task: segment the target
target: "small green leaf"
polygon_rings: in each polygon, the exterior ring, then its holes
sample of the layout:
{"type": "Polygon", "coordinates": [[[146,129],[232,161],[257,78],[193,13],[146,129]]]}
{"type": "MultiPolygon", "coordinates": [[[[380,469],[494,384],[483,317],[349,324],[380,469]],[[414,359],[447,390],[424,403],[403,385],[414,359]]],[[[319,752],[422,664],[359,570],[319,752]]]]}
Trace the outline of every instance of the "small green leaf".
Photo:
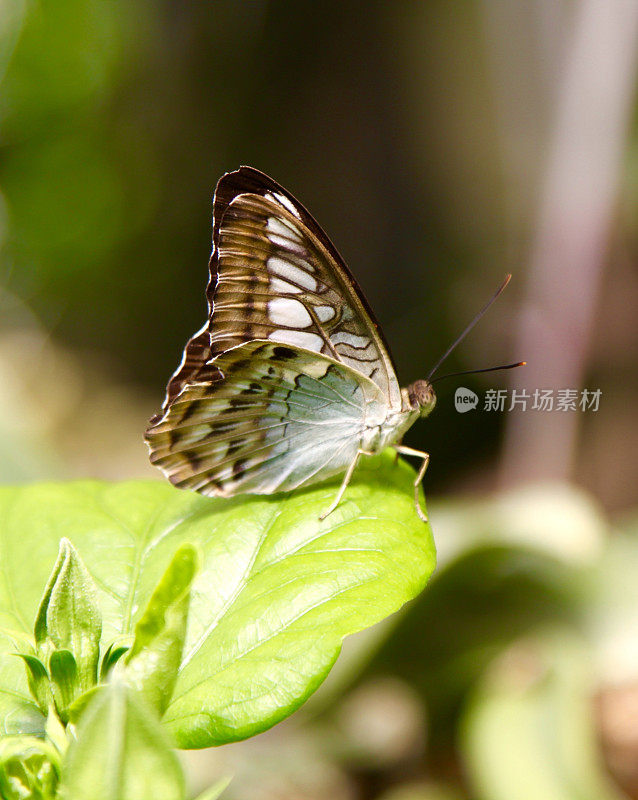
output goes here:
{"type": "Polygon", "coordinates": [[[198,568],[198,553],[192,545],[184,544],[178,549],[163,576],[153,592],[145,610],[136,625],[134,642],[126,657],[125,681],[132,687],[138,689],[161,715],[165,710],[171,697],[180,665],[185,638],[191,585],[198,568]]]}
{"type": "Polygon", "coordinates": [[[77,667],[77,683],[81,692],[96,684],[102,623],[97,594],[97,589],[89,573],[69,539],[61,538],[59,556],[48,584],[36,619],[35,632],[37,646],[46,648],[46,642],[50,642],[56,650],[69,650],[74,657],[77,667]]]}
{"type": "Polygon", "coordinates": [[[100,670],[100,682],[105,682],[111,670],[119,660],[131,647],[124,645],[119,645],[113,642],[108,647],[102,659],[100,670]]]}
{"type": "Polygon", "coordinates": [[[67,549],[65,544],[67,540],[63,539],[60,543],[56,561],[46,584],[44,592],[39,606],[34,625],[34,633],[36,645],[40,653],[45,653],[49,638],[47,620],[47,614],[52,592],[59,578],[60,573],[64,564],[67,549]]]}
{"type": "Polygon", "coordinates": [[[100,689],[82,715],[77,728],[77,738],[69,747],[64,765],[63,797],[73,800],[184,800],[185,792],[183,774],[177,757],[156,716],[139,694],[118,680],[100,689]]]}
{"type": "Polygon", "coordinates": [[[153,645],[157,638],[163,634],[167,625],[167,620],[174,606],[182,601],[189,594],[191,585],[198,568],[198,559],[197,552],[191,544],[184,544],[177,551],[153,592],[145,610],[135,626],[135,639],[126,660],[128,664],[145,649],[153,645]]]}
{"type": "Polygon", "coordinates": [[[22,659],[27,669],[27,676],[29,688],[41,711],[45,714],[49,707],[53,702],[53,698],[50,688],[49,676],[44,665],[37,656],[21,653],[14,654],[22,659]]]}
{"type": "Polygon", "coordinates": [[[56,749],[62,755],[66,752],[68,745],[68,741],[65,729],[53,706],[51,706],[47,717],[45,733],[47,739],[56,749]]]}
{"type": "Polygon", "coordinates": [[[63,649],[54,651],[50,656],[49,665],[51,680],[51,687],[54,695],[56,708],[62,713],[74,700],[78,691],[78,670],[74,655],[68,650],[63,649]]]}
{"type": "Polygon", "coordinates": [[[81,715],[94,697],[102,690],[103,686],[99,685],[88,690],[77,697],[75,699],[66,709],[66,716],[68,721],[77,725],[81,715]]]}
{"type": "Polygon", "coordinates": [[[0,739],[0,797],[4,800],[52,800],[56,799],[60,772],[60,756],[56,749],[47,742],[28,736],[11,736],[0,739]]]}

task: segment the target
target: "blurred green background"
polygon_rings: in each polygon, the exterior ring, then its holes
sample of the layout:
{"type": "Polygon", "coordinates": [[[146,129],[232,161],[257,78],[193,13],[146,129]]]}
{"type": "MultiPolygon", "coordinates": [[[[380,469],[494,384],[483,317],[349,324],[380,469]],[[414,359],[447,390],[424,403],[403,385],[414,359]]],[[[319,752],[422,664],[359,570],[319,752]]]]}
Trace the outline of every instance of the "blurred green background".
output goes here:
{"type": "Polygon", "coordinates": [[[638,122],[635,102],[638,7],[633,0],[355,2],[151,2],[147,0],[4,0],[0,5],[0,480],[153,476],[142,437],[146,421],[158,408],[185,341],[204,321],[212,194],[220,174],[245,163],[269,173],[300,199],[324,226],[356,276],[385,331],[403,385],[423,376],[510,270],[515,277],[502,299],[448,361],[446,372],[526,359],[526,369],[441,382],[436,413],[411,431],[405,442],[432,453],[425,486],[440,557],[439,572],[421,600],[379,629],[350,641],[336,672],[310,704],[286,724],[252,742],[188,756],[194,789],[216,773],[235,772],[228,797],[415,800],[638,797],[638,600],[632,576],[638,573],[638,313],[638,122]],[[455,412],[452,395],[461,384],[483,396],[487,388],[603,390],[597,412],[455,412]]]}

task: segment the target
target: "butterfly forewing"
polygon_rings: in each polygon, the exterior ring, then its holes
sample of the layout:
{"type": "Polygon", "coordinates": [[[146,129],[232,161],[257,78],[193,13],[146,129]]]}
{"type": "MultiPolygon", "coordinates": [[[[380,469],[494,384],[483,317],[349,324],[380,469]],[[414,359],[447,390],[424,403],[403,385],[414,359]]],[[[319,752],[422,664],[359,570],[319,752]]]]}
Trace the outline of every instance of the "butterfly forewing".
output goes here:
{"type": "Polygon", "coordinates": [[[213,354],[254,338],[265,338],[301,347],[328,355],[351,366],[373,380],[395,405],[399,403],[400,391],[389,356],[348,275],[304,222],[271,194],[260,195],[252,193],[237,196],[228,206],[219,229],[216,263],[218,276],[213,299],[213,313],[210,326],[211,346],[213,354]]]}

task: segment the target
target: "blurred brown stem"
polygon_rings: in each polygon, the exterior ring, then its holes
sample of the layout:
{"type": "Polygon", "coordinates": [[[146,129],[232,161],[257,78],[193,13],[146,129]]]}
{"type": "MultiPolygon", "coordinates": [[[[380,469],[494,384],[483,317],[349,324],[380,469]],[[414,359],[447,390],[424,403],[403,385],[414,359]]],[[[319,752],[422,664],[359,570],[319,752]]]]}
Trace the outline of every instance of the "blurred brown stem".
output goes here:
{"type": "MultiPolygon", "coordinates": [[[[635,82],[638,5],[634,0],[584,0],[574,5],[550,134],[547,165],[540,195],[537,227],[533,238],[527,282],[514,354],[528,361],[529,366],[513,374],[512,387],[532,393],[535,388],[583,388],[598,292],[605,264],[607,239],[617,191],[635,82]]],[[[574,412],[528,412],[509,413],[502,463],[502,481],[508,483],[539,478],[570,479],[581,415],[574,412]]]]}

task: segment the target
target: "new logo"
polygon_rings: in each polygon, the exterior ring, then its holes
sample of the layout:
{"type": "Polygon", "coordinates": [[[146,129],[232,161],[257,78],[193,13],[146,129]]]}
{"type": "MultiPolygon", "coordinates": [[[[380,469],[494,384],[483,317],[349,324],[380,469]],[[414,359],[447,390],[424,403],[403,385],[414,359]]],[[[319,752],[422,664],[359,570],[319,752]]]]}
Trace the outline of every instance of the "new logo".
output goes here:
{"type": "Polygon", "coordinates": [[[455,392],[454,400],[456,411],[460,413],[464,413],[476,408],[478,404],[479,400],[478,396],[470,389],[463,387],[458,387],[455,392]]]}

